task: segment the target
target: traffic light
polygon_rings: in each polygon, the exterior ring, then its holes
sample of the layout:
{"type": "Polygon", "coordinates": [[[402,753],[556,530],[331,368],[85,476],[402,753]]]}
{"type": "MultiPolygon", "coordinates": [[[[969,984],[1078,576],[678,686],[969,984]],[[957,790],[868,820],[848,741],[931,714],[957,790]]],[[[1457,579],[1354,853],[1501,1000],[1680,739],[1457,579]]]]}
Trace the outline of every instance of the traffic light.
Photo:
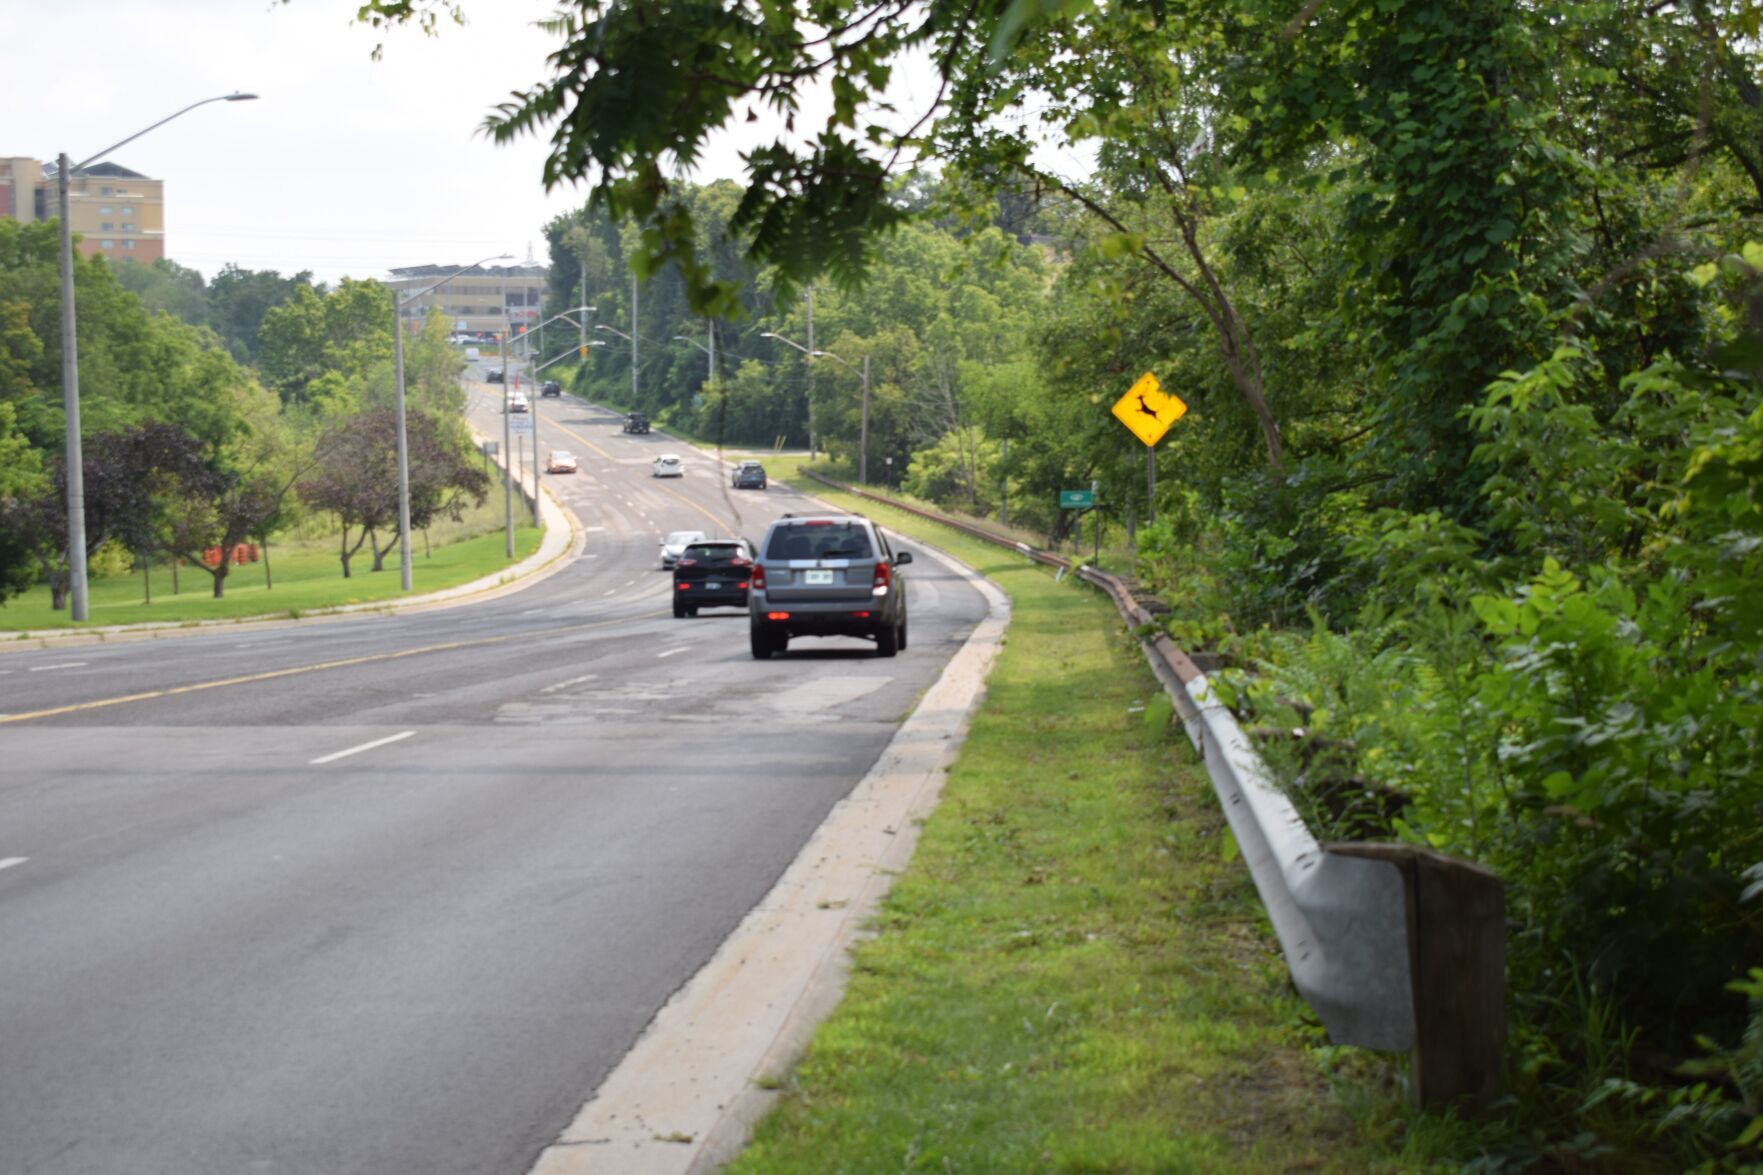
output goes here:
{"type": "Polygon", "coordinates": [[[585,359],[588,353],[588,347],[585,343],[579,346],[579,357],[585,359]]]}

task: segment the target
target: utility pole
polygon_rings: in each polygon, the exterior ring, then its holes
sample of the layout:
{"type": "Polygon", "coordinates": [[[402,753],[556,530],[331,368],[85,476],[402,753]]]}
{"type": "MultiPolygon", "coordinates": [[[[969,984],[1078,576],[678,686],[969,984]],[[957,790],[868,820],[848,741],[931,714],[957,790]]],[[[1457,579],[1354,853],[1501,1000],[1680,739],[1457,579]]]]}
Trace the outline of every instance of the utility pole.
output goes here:
{"type": "Polygon", "coordinates": [[[1007,495],[1008,487],[1008,437],[1002,439],[1001,445],[1000,480],[1000,524],[1008,527],[1009,521],[1007,495]]]}
{"type": "Polygon", "coordinates": [[[394,288],[391,292],[394,309],[396,456],[399,480],[398,513],[401,591],[412,591],[412,561],[410,543],[409,465],[406,420],[403,335],[403,311],[398,290],[394,288]]]}
{"type": "Polygon", "coordinates": [[[715,319],[711,317],[708,321],[708,334],[709,340],[708,355],[709,359],[708,370],[708,381],[711,393],[714,397],[717,378],[716,353],[716,340],[715,319]]]}
{"type": "Polygon", "coordinates": [[[512,483],[511,472],[513,456],[511,445],[511,423],[509,414],[507,325],[506,320],[500,341],[501,364],[503,373],[503,403],[504,431],[502,455],[505,516],[505,553],[507,558],[512,559],[515,551],[512,503],[512,483]]]}
{"type": "Polygon", "coordinates": [[[66,485],[70,616],[75,622],[88,620],[87,565],[84,514],[83,465],[78,374],[76,318],[71,233],[69,227],[69,190],[71,161],[65,152],[58,156],[58,209],[60,228],[60,267],[65,436],[65,481],[66,485]]]}
{"type": "Polygon", "coordinates": [[[860,484],[868,485],[867,464],[870,394],[870,356],[866,354],[863,360],[860,441],[860,484]]]}
{"type": "Polygon", "coordinates": [[[631,279],[631,364],[632,406],[634,410],[639,402],[638,371],[638,337],[639,333],[638,314],[638,279],[633,271],[631,279]]]}
{"type": "Polygon", "coordinates": [[[814,423],[814,376],[813,353],[815,348],[813,318],[813,287],[811,283],[806,290],[808,364],[807,365],[807,411],[811,461],[817,459],[817,444],[814,423]]]}

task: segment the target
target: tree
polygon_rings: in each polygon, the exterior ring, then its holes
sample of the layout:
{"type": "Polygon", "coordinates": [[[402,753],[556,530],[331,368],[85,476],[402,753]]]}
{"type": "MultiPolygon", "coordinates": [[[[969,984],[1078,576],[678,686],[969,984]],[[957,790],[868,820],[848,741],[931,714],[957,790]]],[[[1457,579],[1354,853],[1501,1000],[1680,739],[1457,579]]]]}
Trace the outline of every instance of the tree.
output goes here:
{"type": "MultiPolygon", "coordinates": [[[[157,518],[155,491],[165,486],[168,478],[192,485],[206,484],[211,474],[198,440],[176,425],[149,423],[125,431],[100,433],[87,438],[81,451],[84,471],[86,551],[88,559],[112,538],[137,549],[152,538],[157,518]]],[[[11,499],[0,498],[0,528],[7,533],[11,544],[29,551],[50,588],[53,610],[65,608],[70,585],[65,467],[58,461],[52,465],[47,492],[11,499]]]]}
{"type": "MultiPolygon", "coordinates": [[[[396,418],[390,409],[370,409],[336,424],[312,468],[298,482],[298,494],[310,507],[335,513],[340,525],[340,560],[344,577],[350,577],[352,557],[380,532],[390,533],[385,545],[372,541],[373,571],[382,570],[384,557],[397,541],[398,482],[395,452],[396,418]]],[[[422,530],[441,517],[460,518],[468,502],[481,505],[488,493],[489,479],[481,467],[468,457],[458,433],[430,415],[413,412],[407,415],[411,527],[422,530]]]]}
{"type": "Polygon", "coordinates": [[[47,486],[40,458],[17,428],[13,404],[0,402],[0,603],[26,590],[34,580],[35,562],[24,535],[5,525],[5,520],[24,509],[24,504],[43,495],[47,486]]]}

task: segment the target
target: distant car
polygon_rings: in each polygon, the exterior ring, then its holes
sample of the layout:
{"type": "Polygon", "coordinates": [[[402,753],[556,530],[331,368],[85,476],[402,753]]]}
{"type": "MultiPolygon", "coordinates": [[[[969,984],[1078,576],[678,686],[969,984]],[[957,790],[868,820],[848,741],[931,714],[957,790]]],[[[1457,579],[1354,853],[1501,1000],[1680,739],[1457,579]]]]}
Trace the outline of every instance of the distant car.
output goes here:
{"type": "Polygon", "coordinates": [[[752,563],[752,549],[745,539],[712,539],[689,544],[675,563],[673,574],[673,613],[676,619],[695,615],[700,607],[746,607],[752,563]]]}
{"type": "Polygon", "coordinates": [[[464,357],[469,362],[475,362],[479,361],[481,356],[478,348],[469,346],[464,349],[464,357]]]}
{"type": "Polygon", "coordinates": [[[511,393],[508,398],[508,412],[513,413],[526,413],[530,411],[530,403],[528,399],[523,393],[516,391],[511,393]]]}
{"type": "Polygon", "coordinates": [[[556,380],[545,380],[541,386],[541,395],[549,397],[552,396],[561,396],[562,391],[560,382],[556,380]]]}
{"type": "Polygon", "coordinates": [[[486,382],[497,383],[504,383],[504,371],[500,368],[490,368],[486,370],[485,377],[486,382]]]}
{"type": "Polygon", "coordinates": [[[785,651],[791,639],[806,636],[853,636],[874,640],[877,656],[891,657],[907,647],[907,583],[901,569],[913,561],[910,551],[892,549],[882,529],[858,514],[799,515],[785,514],[769,526],[752,570],[749,593],[751,655],[760,661],[785,651]]]}
{"type": "Polygon", "coordinates": [[[627,415],[623,424],[623,431],[628,434],[647,434],[650,430],[650,421],[643,413],[633,412],[627,415]]]}
{"type": "Polygon", "coordinates": [[[674,531],[660,540],[661,554],[661,565],[664,570],[673,568],[685,549],[693,543],[706,540],[708,536],[700,530],[674,531]]]}
{"type": "Polygon", "coordinates": [[[683,464],[680,457],[674,454],[664,454],[655,458],[652,467],[652,477],[657,478],[682,477],[684,473],[683,464]]]}
{"type": "Polygon", "coordinates": [[[765,471],[761,463],[755,460],[745,460],[740,462],[733,474],[732,481],[733,488],[755,488],[764,491],[767,487],[767,479],[765,471]]]}
{"type": "Polygon", "coordinates": [[[550,453],[547,466],[547,472],[552,474],[573,473],[577,472],[578,466],[577,460],[572,453],[562,450],[555,450],[550,453]]]}

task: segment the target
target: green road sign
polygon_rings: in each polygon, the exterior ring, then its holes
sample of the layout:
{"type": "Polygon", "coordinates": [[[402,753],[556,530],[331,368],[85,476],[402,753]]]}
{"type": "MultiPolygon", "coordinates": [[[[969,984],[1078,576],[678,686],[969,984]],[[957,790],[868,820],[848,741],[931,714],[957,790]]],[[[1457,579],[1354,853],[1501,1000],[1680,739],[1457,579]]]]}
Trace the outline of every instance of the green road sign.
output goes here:
{"type": "Polygon", "coordinates": [[[1095,507],[1095,492],[1090,490],[1065,490],[1060,492],[1059,505],[1061,509],[1088,509],[1095,507]]]}

